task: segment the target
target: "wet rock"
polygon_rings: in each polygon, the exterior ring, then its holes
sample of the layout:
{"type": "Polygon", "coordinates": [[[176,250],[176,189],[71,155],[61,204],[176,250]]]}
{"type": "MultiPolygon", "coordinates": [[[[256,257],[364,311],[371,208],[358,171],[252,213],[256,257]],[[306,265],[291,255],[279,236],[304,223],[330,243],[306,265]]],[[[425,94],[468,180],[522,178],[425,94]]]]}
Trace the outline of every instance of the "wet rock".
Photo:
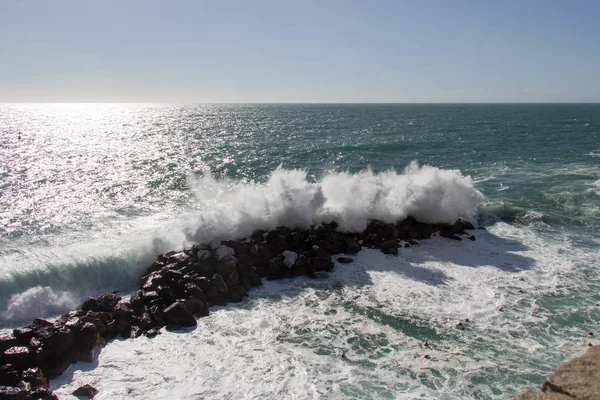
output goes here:
{"type": "Polygon", "coordinates": [[[206,299],[206,296],[204,292],[197,284],[193,283],[188,283],[186,284],[185,285],[185,292],[188,297],[192,297],[197,298],[203,301],[207,300],[206,299]]]}
{"type": "Polygon", "coordinates": [[[196,326],[197,323],[194,317],[184,305],[178,302],[175,302],[168,307],[163,310],[163,316],[166,323],[170,325],[184,326],[187,327],[196,326]]]}
{"type": "Polygon", "coordinates": [[[284,258],[283,260],[283,264],[289,269],[293,267],[296,262],[298,258],[298,254],[296,252],[287,250],[282,253],[282,254],[284,258]]]}
{"type": "Polygon", "coordinates": [[[49,389],[45,388],[40,388],[31,392],[29,399],[36,400],[59,400],[57,396],[49,389]]]}
{"type": "Polygon", "coordinates": [[[23,371],[22,376],[23,381],[29,384],[30,390],[34,390],[42,388],[48,388],[48,382],[44,376],[42,370],[39,368],[30,368],[23,371]]]}
{"type": "Polygon", "coordinates": [[[362,247],[361,246],[357,241],[352,238],[347,237],[345,238],[344,239],[344,248],[343,252],[346,254],[356,254],[360,251],[362,247]]]}
{"type": "Polygon", "coordinates": [[[247,292],[244,287],[243,288],[240,284],[239,286],[234,286],[229,288],[228,294],[227,297],[233,302],[240,302],[244,299],[243,298],[247,296],[247,292]]]}
{"type": "Polygon", "coordinates": [[[0,354],[2,353],[6,350],[10,348],[19,344],[19,341],[13,336],[8,335],[10,336],[6,336],[0,337],[0,354]]]}
{"type": "Polygon", "coordinates": [[[92,297],[87,297],[83,304],[81,308],[83,312],[92,311],[98,311],[98,301],[96,298],[92,297]]]}
{"type": "Polygon", "coordinates": [[[232,255],[225,255],[220,261],[216,269],[216,273],[217,273],[222,276],[228,276],[231,272],[235,270],[237,263],[237,258],[232,255]]]}
{"type": "Polygon", "coordinates": [[[0,399],[5,400],[26,400],[30,399],[29,393],[26,389],[18,387],[6,386],[0,386],[0,399]]]}
{"type": "Polygon", "coordinates": [[[171,263],[174,263],[180,266],[182,266],[186,264],[190,261],[190,257],[186,254],[183,252],[179,252],[168,257],[168,261],[171,263]]]}
{"type": "Polygon", "coordinates": [[[9,364],[5,364],[0,366],[0,386],[17,386],[21,379],[20,375],[19,370],[15,365],[9,364]]]}
{"type": "Polygon", "coordinates": [[[476,240],[475,236],[473,235],[472,235],[468,237],[469,240],[474,241],[476,240]]]}
{"type": "Polygon", "coordinates": [[[98,392],[98,390],[92,386],[88,384],[87,384],[80,387],[71,393],[75,396],[86,397],[90,399],[93,399],[98,392]]]}
{"type": "Polygon", "coordinates": [[[399,245],[397,240],[393,239],[395,240],[389,240],[385,242],[382,243],[379,247],[381,251],[385,254],[397,255],[398,253],[398,249],[399,245]]]}
{"type": "Polygon", "coordinates": [[[218,291],[220,295],[225,296],[226,296],[228,292],[228,288],[224,280],[221,275],[217,274],[214,274],[211,280],[211,286],[215,287],[218,291]]]}
{"type": "Polygon", "coordinates": [[[131,325],[134,326],[138,327],[144,331],[146,331],[156,326],[156,324],[154,320],[151,316],[149,312],[145,312],[140,315],[133,315],[130,320],[131,325]]]}
{"type": "Polygon", "coordinates": [[[339,262],[345,264],[351,263],[353,260],[352,258],[348,257],[338,257],[337,260],[339,262]]]}
{"type": "Polygon", "coordinates": [[[324,270],[331,271],[333,268],[333,263],[330,258],[320,257],[315,257],[313,261],[313,266],[316,271],[320,271],[324,270]]]}
{"type": "Polygon", "coordinates": [[[197,298],[192,297],[185,300],[184,302],[185,306],[190,312],[196,316],[201,317],[209,315],[209,310],[208,306],[205,301],[197,298]]]}
{"type": "Polygon", "coordinates": [[[112,312],[113,318],[119,320],[129,320],[133,313],[133,311],[129,302],[125,301],[120,301],[114,308],[112,312]]]}
{"type": "Polygon", "coordinates": [[[18,343],[22,345],[26,345],[34,335],[35,332],[33,328],[27,327],[23,327],[25,328],[18,329],[14,329],[13,332],[13,336],[17,339],[18,343]]]}
{"type": "Polygon", "coordinates": [[[3,364],[11,364],[19,368],[23,369],[29,367],[31,364],[31,357],[29,348],[24,346],[15,346],[3,352],[0,358],[3,364]]]}
{"type": "Polygon", "coordinates": [[[138,291],[131,297],[130,302],[130,306],[133,311],[138,311],[143,310],[144,306],[144,302],[143,293],[140,289],[140,291],[138,291]]]}
{"type": "Polygon", "coordinates": [[[116,295],[112,293],[105,293],[99,297],[97,301],[98,307],[98,311],[111,312],[113,311],[114,307],[118,304],[122,297],[116,295]]]}

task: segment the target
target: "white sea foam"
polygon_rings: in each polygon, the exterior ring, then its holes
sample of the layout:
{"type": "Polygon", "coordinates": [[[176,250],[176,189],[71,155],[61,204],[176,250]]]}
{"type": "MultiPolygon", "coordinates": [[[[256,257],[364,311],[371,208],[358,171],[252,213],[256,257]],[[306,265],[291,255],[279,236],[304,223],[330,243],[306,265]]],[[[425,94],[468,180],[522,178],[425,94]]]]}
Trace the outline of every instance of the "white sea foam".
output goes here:
{"type": "Polygon", "coordinates": [[[272,172],[265,184],[252,181],[217,180],[209,173],[200,178],[190,177],[189,184],[195,191],[200,212],[192,224],[197,240],[208,241],[215,237],[245,236],[256,229],[266,229],[281,225],[293,227],[308,227],[314,224],[336,220],[341,231],[362,231],[370,219],[376,218],[390,223],[410,215],[424,222],[453,222],[459,218],[473,220],[483,196],[474,186],[471,177],[462,175],[459,170],[444,170],[429,166],[420,166],[414,161],[401,174],[394,171],[375,173],[369,170],[354,174],[342,172],[331,172],[324,176],[320,182],[312,183],[308,181],[306,171],[279,168],[272,172]]]}
{"type": "Polygon", "coordinates": [[[36,286],[11,297],[6,310],[0,317],[5,320],[12,320],[16,319],[27,320],[54,313],[59,313],[67,309],[74,309],[78,304],[78,300],[70,293],[66,291],[56,291],[49,287],[36,286]]]}

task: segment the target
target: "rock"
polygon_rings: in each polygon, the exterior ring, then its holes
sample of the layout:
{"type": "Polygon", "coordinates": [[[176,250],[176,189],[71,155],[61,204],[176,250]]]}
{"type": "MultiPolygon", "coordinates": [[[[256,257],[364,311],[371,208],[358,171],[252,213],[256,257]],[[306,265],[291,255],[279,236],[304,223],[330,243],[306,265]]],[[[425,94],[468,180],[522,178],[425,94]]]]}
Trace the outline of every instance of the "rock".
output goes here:
{"type": "Polygon", "coordinates": [[[24,346],[15,346],[3,352],[0,358],[3,364],[11,364],[19,368],[24,369],[31,365],[31,357],[29,348],[24,346]]]}
{"type": "Polygon", "coordinates": [[[209,248],[214,251],[215,251],[221,246],[221,242],[219,240],[215,239],[209,243],[209,248]]]}
{"type": "Polygon", "coordinates": [[[239,285],[240,285],[240,276],[237,271],[236,272],[235,270],[231,272],[227,278],[226,283],[228,287],[239,285]]]}
{"type": "Polygon", "coordinates": [[[19,370],[15,365],[9,364],[5,364],[0,366],[0,386],[17,386],[21,379],[20,375],[19,370]]]}
{"type": "Polygon", "coordinates": [[[197,298],[203,301],[207,300],[206,299],[206,296],[204,292],[199,286],[194,283],[189,283],[185,284],[185,291],[187,296],[197,298]]]}
{"type": "Polygon", "coordinates": [[[48,326],[52,326],[53,324],[53,323],[47,320],[40,318],[33,319],[35,320],[30,324],[37,328],[47,327],[48,326]]]}
{"type": "Polygon", "coordinates": [[[228,288],[224,280],[221,275],[217,274],[214,274],[211,280],[211,285],[216,288],[222,296],[226,296],[228,292],[228,288]]]}
{"type": "Polygon", "coordinates": [[[319,271],[325,270],[330,271],[333,269],[333,263],[330,258],[319,257],[315,257],[313,261],[314,270],[319,271]]]}
{"type": "Polygon", "coordinates": [[[182,266],[186,264],[190,261],[190,257],[186,254],[183,252],[179,252],[175,254],[174,254],[167,258],[170,263],[174,263],[179,265],[182,266]]]}
{"type": "Polygon", "coordinates": [[[133,311],[129,302],[125,301],[120,301],[114,308],[112,312],[113,318],[117,320],[129,320],[129,319],[133,313],[133,311]]]}
{"type": "Polygon", "coordinates": [[[88,384],[87,384],[80,387],[73,392],[71,393],[75,396],[79,396],[86,397],[93,399],[98,392],[98,390],[92,386],[88,384]]]}
{"type": "Polygon", "coordinates": [[[26,389],[18,387],[4,386],[0,386],[0,399],[5,400],[26,400],[30,399],[29,393],[26,389]]]}
{"type": "Polygon", "coordinates": [[[476,240],[475,236],[473,235],[472,235],[468,237],[469,240],[474,241],[476,240]]]}
{"type": "Polygon", "coordinates": [[[2,336],[4,337],[0,337],[0,354],[4,352],[6,350],[10,348],[19,344],[19,341],[13,336],[2,336]]]}
{"type": "Polygon", "coordinates": [[[13,336],[17,339],[18,343],[22,345],[26,345],[34,335],[34,329],[33,329],[29,327],[25,327],[25,328],[18,329],[14,329],[13,332],[13,336]]]}
{"type": "Polygon", "coordinates": [[[113,311],[114,307],[118,304],[121,299],[121,297],[111,293],[105,293],[99,297],[97,301],[98,307],[98,311],[111,312],[113,311]]]}
{"type": "Polygon", "coordinates": [[[209,310],[208,306],[205,301],[197,298],[191,297],[184,301],[185,306],[190,312],[196,316],[201,317],[209,315],[209,310]]]}
{"type": "Polygon", "coordinates": [[[29,399],[42,400],[59,400],[57,396],[49,389],[45,388],[40,388],[31,392],[29,399]]]}
{"type": "Polygon", "coordinates": [[[540,393],[531,391],[527,391],[516,396],[514,400],[572,400],[575,398],[557,393],[540,393]]]}
{"type": "Polygon", "coordinates": [[[339,262],[345,264],[351,263],[353,260],[352,258],[348,257],[338,257],[337,260],[339,262]]]}
{"type": "Polygon", "coordinates": [[[296,252],[287,250],[282,253],[284,257],[283,263],[289,270],[293,267],[296,262],[298,258],[298,254],[296,252]]]}
{"type": "Polygon", "coordinates": [[[196,258],[199,260],[206,260],[210,258],[211,256],[211,252],[208,250],[202,249],[198,249],[196,253],[196,258]]]}
{"type": "Polygon", "coordinates": [[[216,269],[216,273],[224,277],[228,276],[231,272],[235,270],[237,263],[237,258],[232,255],[225,255],[220,261],[216,269]]]}
{"type": "Polygon", "coordinates": [[[228,293],[227,297],[233,302],[240,302],[244,299],[243,298],[247,296],[247,292],[244,287],[240,286],[236,286],[230,287],[228,293]]]}
{"type": "Polygon", "coordinates": [[[92,297],[87,297],[85,301],[83,303],[81,308],[83,312],[92,311],[98,311],[98,301],[96,298],[92,297]]]}
{"type": "Polygon", "coordinates": [[[398,249],[399,245],[397,240],[393,239],[382,243],[379,247],[381,251],[385,254],[389,254],[396,255],[398,254],[398,249]]]}
{"type": "Polygon", "coordinates": [[[166,323],[170,325],[185,326],[187,327],[196,326],[197,323],[194,317],[184,305],[178,302],[175,302],[168,307],[163,310],[163,317],[166,323]]]}
{"type": "Polygon", "coordinates": [[[235,252],[233,248],[224,245],[220,245],[216,250],[215,252],[215,256],[218,261],[220,261],[229,256],[233,257],[235,254],[235,252]]]}
{"type": "Polygon", "coordinates": [[[34,390],[42,388],[48,388],[48,382],[44,376],[42,370],[39,368],[30,368],[23,371],[22,376],[22,380],[30,385],[30,390],[34,390]]]}
{"type": "Polygon", "coordinates": [[[344,240],[344,248],[343,252],[346,254],[357,254],[361,249],[362,248],[360,244],[355,240],[351,238],[345,237],[344,240]]]}

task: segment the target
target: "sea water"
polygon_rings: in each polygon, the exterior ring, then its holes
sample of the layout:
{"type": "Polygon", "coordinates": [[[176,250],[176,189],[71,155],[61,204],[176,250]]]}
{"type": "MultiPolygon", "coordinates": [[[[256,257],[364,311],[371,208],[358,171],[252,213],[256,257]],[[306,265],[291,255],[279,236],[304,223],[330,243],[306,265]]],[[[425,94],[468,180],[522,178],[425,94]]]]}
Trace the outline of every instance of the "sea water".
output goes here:
{"type": "Polygon", "coordinates": [[[371,217],[390,221],[410,215],[435,223],[463,217],[488,230],[475,230],[476,241],[455,241],[435,237],[401,250],[396,258],[365,248],[353,261],[319,277],[265,282],[242,303],[215,308],[192,330],[164,333],[153,339],[114,340],[98,352],[93,363],[76,363],[50,385],[64,399],[78,386],[87,382],[100,389],[97,399],[261,398],[506,399],[525,388],[537,388],[559,363],[582,353],[600,332],[600,278],[597,271],[600,260],[600,104],[537,105],[173,105],[107,104],[0,104],[0,328],[2,332],[41,316],[50,318],[77,307],[86,296],[116,290],[125,295],[137,287],[140,275],[158,253],[214,238],[231,238],[279,225],[306,226],[336,219],[343,231],[361,230],[371,217]]]}

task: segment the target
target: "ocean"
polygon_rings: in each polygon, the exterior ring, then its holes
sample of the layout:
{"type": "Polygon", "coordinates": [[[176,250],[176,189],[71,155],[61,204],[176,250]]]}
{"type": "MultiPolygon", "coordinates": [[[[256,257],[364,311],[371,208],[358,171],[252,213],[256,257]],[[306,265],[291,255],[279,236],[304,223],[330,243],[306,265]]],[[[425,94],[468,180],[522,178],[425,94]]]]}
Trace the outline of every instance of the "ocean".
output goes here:
{"type": "Polygon", "coordinates": [[[487,229],[474,231],[476,241],[430,238],[391,257],[373,249],[363,249],[349,265],[336,264],[335,270],[319,277],[266,282],[241,303],[216,308],[193,329],[128,340],[115,340],[99,351],[94,362],[76,364],[50,383],[61,399],[86,382],[100,389],[96,399],[232,399],[508,399],[525,388],[538,388],[558,364],[587,350],[588,343],[600,345],[600,274],[600,104],[438,104],[176,105],[142,104],[4,104],[0,106],[0,334],[38,317],[52,318],[79,306],[86,297],[114,290],[125,296],[138,287],[140,275],[159,253],[218,238],[233,238],[280,225],[307,226],[335,219],[343,230],[361,230],[370,218],[392,221],[410,215],[433,222],[451,222],[459,216],[487,229]]]}

